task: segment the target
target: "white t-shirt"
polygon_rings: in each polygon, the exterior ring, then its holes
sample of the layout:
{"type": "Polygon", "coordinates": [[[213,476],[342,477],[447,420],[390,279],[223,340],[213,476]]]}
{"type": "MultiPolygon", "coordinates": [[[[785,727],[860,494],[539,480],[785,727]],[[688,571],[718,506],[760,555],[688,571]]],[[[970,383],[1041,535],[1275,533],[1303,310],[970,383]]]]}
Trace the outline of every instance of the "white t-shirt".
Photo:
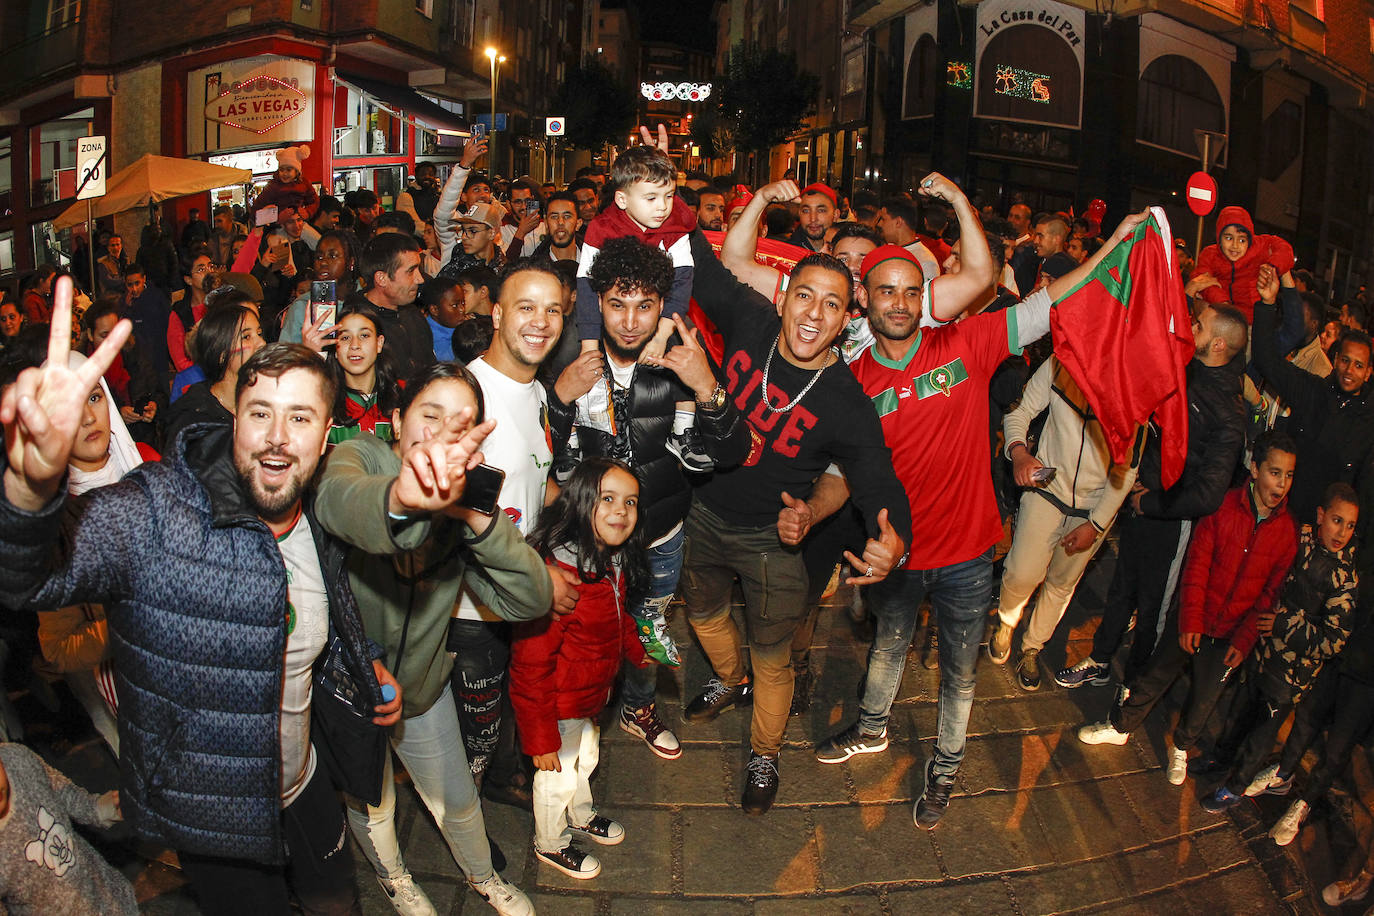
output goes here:
{"type": "Polygon", "coordinates": [[[296,799],[315,772],[316,760],[310,740],[310,711],[313,665],[326,647],[328,636],[328,597],[316,548],[308,520],[302,515],[288,532],[278,537],[277,542],[286,568],[288,589],[287,630],[280,723],[282,800],[284,808],[296,799]]]}
{"type": "MultiPolygon", "coordinates": [[[[482,386],[487,419],[495,419],[498,425],[482,446],[486,463],[505,472],[505,477],[498,501],[500,508],[515,524],[522,535],[527,535],[532,529],[543,506],[552,454],[546,419],[547,397],[544,387],[537,381],[522,383],[512,379],[487,364],[482,357],[467,364],[482,386]]],[[[470,590],[465,588],[460,596],[456,616],[462,619],[500,619],[479,606],[470,590]]]]}

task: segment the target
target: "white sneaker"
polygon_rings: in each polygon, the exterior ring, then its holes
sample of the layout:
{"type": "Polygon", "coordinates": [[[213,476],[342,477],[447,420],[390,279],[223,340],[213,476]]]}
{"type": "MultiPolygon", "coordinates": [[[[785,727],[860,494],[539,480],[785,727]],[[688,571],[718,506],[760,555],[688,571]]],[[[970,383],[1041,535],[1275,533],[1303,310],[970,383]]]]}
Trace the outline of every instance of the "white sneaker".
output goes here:
{"type": "Polygon", "coordinates": [[[394,879],[378,877],[379,883],[388,896],[397,913],[403,916],[437,916],[437,911],[425,893],[415,884],[411,875],[407,872],[394,879]]]}
{"type": "Polygon", "coordinates": [[[530,900],[521,890],[504,880],[499,873],[493,872],[492,876],[479,884],[471,883],[473,890],[482,897],[502,916],[534,916],[535,910],[530,900]]]}
{"type": "Polygon", "coordinates": [[[1295,839],[1308,812],[1310,806],[1304,801],[1300,799],[1294,802],[1269,832],[1269,836],[1280,846],[1287,846],[1295,839]]]}
{"type": "Polygon", "coordinates": [[[1170,784],[1177,786],[1182,785],[1187,779],[1187,770],[1188,756],[1187,751],[1176,748],[1172,748],[1170,759],[1167,769],[1167,778],[1170,784]]]}
{"type": "Polygon", "coordinates": [[[1078,737],[1081,742],[1092,745],[1103,744],[1122,745],[1126,744],[1130,737],[1129,733],[1120,732],[1108,721],[1085,725],[1078,730],[1078,737]]]}

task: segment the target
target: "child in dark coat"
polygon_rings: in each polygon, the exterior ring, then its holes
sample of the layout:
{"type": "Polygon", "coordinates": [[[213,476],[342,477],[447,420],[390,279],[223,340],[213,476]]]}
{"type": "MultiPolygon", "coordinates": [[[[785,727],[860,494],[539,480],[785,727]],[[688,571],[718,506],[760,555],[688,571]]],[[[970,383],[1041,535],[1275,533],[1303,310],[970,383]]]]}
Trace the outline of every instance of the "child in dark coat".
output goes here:
{"type": "Polygon", "coordinates": [[[555,502],[545,509],[529,540],[538,552],[579,576],[577,609],[566,615],[553,615],[515,626],[510,668],[510,694],[524,751],[532,757],[537,770],[532,783],[536,858],[574,878],[589,879],[600,873],[600,861],[572,844],[574,834],[605,846],[623,841],[624,827],[594,811],[589,779],[598,762],[599,729],[595,720],[605,707],[623,658],[643,667],[648,664],[629,611],[649,584],[647,557],[638,520],[639,483],[627,465],[606,457],[583,460],[555,502]]]}

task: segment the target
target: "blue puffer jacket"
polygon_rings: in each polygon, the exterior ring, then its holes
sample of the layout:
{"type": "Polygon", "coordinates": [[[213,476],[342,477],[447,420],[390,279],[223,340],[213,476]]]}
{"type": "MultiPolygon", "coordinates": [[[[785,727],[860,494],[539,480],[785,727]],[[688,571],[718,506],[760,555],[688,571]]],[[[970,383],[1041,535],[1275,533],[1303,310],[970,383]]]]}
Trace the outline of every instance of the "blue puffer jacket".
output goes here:
{"type": "MultiPolygon", "coordinates": [[[[105,604],[108,612],[120,703],[122,814],[142,837],[178,850],[269,863],[282,862],[279,723],[287,599],[285,568],[273,535],[248,505],[231,460],[231,429],[203,425],[189,427],[177,438],[171,457],[141,466],[115,485],[69,501],[63,494],[36,514],[22,512],[0,497],[0,602],[13,609],[43,610],[84,602],[105,604]]],[[[370,661],[374,651],[366,640],[344,568],[344,551],[310,518],[330,599],[331,637],[341,636],[350,669],[375,704],[382,702],[370,661]]],[[[313,738],[323,758],[348,761],[351,748],[320,748],[321,732],[315,728],[313,738]]],[[[335,770],[340,789],[374,797],[377,787],[355,784],[335,770]]]]}

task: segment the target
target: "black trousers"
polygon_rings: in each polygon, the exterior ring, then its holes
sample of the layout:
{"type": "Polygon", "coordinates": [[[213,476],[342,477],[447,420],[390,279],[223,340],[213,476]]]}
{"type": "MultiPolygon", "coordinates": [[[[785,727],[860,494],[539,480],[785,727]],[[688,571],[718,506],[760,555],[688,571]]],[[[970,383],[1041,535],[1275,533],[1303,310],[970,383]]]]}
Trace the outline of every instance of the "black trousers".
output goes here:
{"type": "Polygon", "coordinates": [[[506,687],[512,629],[508,623],[460,619],[450,620],[447,648],[455,654],[451,685],[465,748],[474,779],[480,784],[483,776],[489,773],[494,782],[506,784],[516,781],[523,772],[523,764],[516,739],[515,721],[506,687]]]}
{"type": "Polygon", "coordinates": [[[1273,749],[1279,730],[1293,708],[1289,687],[1273,674],[1261,674],[1256,656],[1252,655],[1244,666],[1244,676],[1234,689],[1225,731],[1217,743],[1216,755],[1219,760],[1231,762],[1225,786],[1234,794],[1241,795],[1264,766],[1273,749]]]}
{"type": "Polygon", "coordinates": [[[1101,663],[1109,663],[1121,646],[1134,612],[1137,620],[1135,636],[1125,667],[1123,682],[1128,684],[1143,672],[1155,647],[1160,618],[1166,616],[1174,594],[1192,526],[1180,520],[1157,520],[1129,514],[1119,525],[1118,558],[1100,624],[1095,632],[1091,657],[1101,663]]]}
{"type": "Polygon", "coordinates": [[[286,860],[285,866],[273,866],[249,861],[202,855],[180,850],[178,854],[182,869],[196,895],[202,912],[210,916],[234,916],[248,912],[257,916],[287,916],[293,893],[304,912],[313,916],[359,916],[362,912],[355,887],[353,863],[347,836],[344,809],[325,770],[321,765],[300,795],[282,813],[286,860]]]}
{"type": "Polygon", "coordinates": [[[1343,674],[1338,660],[1326,664],[1314,685],[1298,704],[1293,727],[1285,744],[1279,762],[1280,771],[1286,774],[1295,772],[1303,756],[1326,727],[1327,738],[1319,763],[1300,797],[1311,805],[1324,796],[1336,778],[1344,772],[1357,745],[1364,740],[1374,722],[1374,686],[1343,674]]]}
{"type": "Polygon", "coordinates": [[[1177,679],[1186,673],[1192,675],[1188,696],[1173,737],[1174,747],[1187,751],[1195,746],[1205,727],[1209,716],[1228,685],[1232,671],[1223,664],[1229,641],[1204,636],[1198,650],[1190,655],[1179,646],[1176,615],[1174,615],[1144,673],[1128,683],[1129,695],[1125,703],[1114,707],[1111,712],[1111,722],[1118,731],[1131,732],[1139,728],[1156,703],[1165,696],[1177,679]]]}

